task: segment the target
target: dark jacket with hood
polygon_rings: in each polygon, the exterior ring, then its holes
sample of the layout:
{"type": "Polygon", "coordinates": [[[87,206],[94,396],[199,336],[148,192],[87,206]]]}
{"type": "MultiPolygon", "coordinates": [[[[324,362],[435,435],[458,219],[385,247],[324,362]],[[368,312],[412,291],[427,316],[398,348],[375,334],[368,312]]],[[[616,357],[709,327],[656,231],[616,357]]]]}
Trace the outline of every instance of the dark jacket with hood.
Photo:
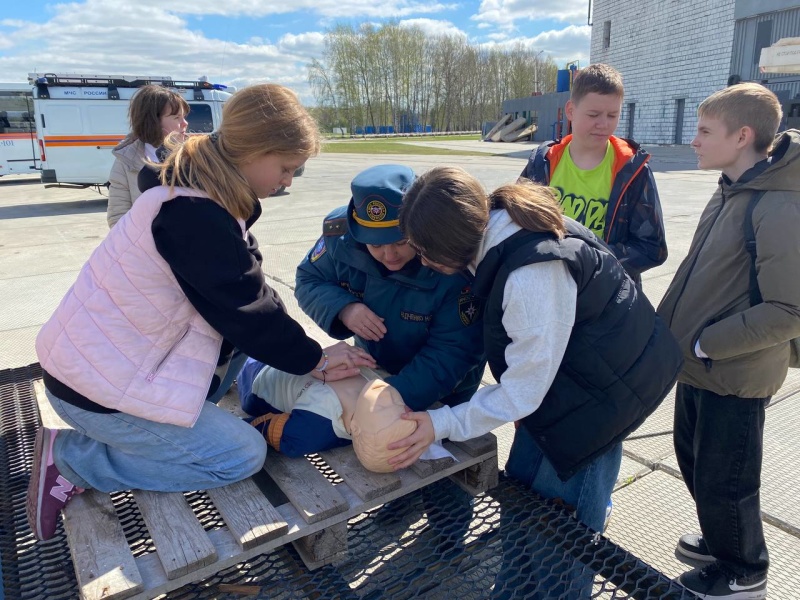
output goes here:
{"type": "MultiPolygon", "coordinates": [[[[654,178],[648,164],[650,156],[633,141],[611,136],[609,140],[614,151],[615,157],[612,169],[612,187],[607,208],[604,239],[628,273],[638,282],[643,272],[664,263],[667,258],[667,247],[661,206],[654,178]]],[[[547,186],[573,136],[569,134],[559,142],[552,141],[544,143],[534,150],[520,176],[547,186]]]]}

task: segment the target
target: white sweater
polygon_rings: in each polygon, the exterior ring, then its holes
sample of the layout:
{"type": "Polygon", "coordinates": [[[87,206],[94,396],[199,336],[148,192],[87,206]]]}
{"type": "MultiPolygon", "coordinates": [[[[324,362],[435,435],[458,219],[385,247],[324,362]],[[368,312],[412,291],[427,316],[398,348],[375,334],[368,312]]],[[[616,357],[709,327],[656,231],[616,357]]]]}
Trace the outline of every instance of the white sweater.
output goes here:
{"type": "MultiPolygon", "coordinates": [[[[504,353],[508,366],[499,383],[479,389],[468,402],[452,408],[447,406],[429,411],[437,440],[448,438],[455,441],[462,441],[482,435],[506,423],[518,420],[537,410],[553,381],[562,361],[575,319],[577,286],[564,261],[555,260],[523,266],[512,272],[505,285],[502,306],[503,311],[502,324],[511,341],[504,353]]],[[[476,258],[476,265],[481,262],[489,250],[521,229],[509,216],[505,210],[492,211],[486,233],[476,258]]]]}

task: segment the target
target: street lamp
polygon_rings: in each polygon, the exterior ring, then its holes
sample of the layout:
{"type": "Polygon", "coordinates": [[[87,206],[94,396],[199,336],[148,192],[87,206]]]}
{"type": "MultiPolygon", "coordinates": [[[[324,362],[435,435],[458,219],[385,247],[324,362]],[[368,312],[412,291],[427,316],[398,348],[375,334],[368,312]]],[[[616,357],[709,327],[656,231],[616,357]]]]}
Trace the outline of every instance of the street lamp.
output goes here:
{"type": "Polygon", "coordinates": [[[545,50],[541,50],[534,55],[535,66],[535,92],[540,92],[539,69],[539,57],[545,50]]]}

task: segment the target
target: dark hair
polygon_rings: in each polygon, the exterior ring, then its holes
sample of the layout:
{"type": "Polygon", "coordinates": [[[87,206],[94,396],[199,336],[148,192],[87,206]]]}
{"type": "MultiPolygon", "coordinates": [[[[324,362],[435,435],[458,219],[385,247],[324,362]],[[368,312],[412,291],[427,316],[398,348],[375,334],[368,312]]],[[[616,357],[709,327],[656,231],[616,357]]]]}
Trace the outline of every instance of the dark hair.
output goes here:
{"type": "Polygon", "coordinates": [[[550,232],[560,239],[566,231],[561,207],[553,189],[525,180],[519,183],[502,186],[488,196],[478,180],[459,167],[437,167],[418,177],[406,192],[400,212],[400,226],[403,233],[425,258],[443,265],[459,269],[466,267],[475,257],[488,224],[490,208],[504,208],[515,223],[528,230],[550,232]]]}
{"type": "Polygon", "coordinates": [[[586,96],[591,93],[624,97],[624,90],[622,76],[616,69],[606,64],[600,63],[592,64],[578,71],[575,77],[572,85],[570,98],[573,103],[577,103],[586,96]]]}
{"type": "Polygon", "coordinates": [[[162,116],[181,113],[185,116],[189,113],[190,107],[184,98],[176,92],[160,85],[145,85],[134,93],[129,106],[129,119],[131,127],[131,136],[156,147],[160,146],[164,140],[164,135],[160,121],[162,116]]]}

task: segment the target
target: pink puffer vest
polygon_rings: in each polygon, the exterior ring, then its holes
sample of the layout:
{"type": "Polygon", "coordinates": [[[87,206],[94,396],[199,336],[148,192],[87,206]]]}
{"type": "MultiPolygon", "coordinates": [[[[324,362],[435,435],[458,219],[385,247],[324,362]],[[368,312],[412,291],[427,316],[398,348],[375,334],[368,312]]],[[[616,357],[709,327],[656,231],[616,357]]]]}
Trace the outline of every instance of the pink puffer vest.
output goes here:
{"type": "Polygon", "coordinates": [[[163,203],[175,196],[203,196],[195,191],[176,187],[171,196],[167,187],[156,187],[142,194],[132,208],[109,232],[107,237],[92,254],[55,312],[37,336],[36,349],[42,368],[78,393],[103,406],[153,421],[189,427],[196,421],[205,400],[218,359],[222,338],[197,312],[182,291],[169,266],[156,249],[151,226],[163,203]]]}

